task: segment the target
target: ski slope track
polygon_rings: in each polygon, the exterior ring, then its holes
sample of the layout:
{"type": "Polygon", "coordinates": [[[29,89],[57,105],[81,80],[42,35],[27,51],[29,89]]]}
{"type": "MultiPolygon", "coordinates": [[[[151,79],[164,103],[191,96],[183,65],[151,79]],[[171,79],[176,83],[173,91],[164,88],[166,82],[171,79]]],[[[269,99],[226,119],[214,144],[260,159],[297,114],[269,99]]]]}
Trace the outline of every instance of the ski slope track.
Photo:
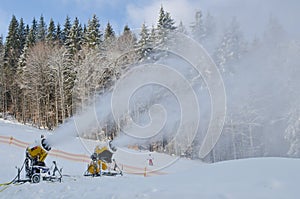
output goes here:
{"type": "MultiPolygon", "coordinates": [[[[152,153],[154,165],[153,167],[147,165],[147,159],[149,152],[139,151],[132,151],[132,156],[129,149],[119,149],[114,157],[124,171],[124,176],[107,177],[109,176],[95,178],[82,176],[89,161],[90,153],[98,142],[86,141],[82,145],[82,140],[75,138],[69,140],[62,145],[52,149],[45,163],[50,166],[52,161],[56,160],[58,166],[63,168],[63,181],[52,183],[43,181],[37,184],[26,183],[19,185],[15,184],[0,186],[0,198],[90,198],[199,198],[234,199],[247,198],[251,199],[258,198],[269,198],[296,199],[300,198],[300,191],[299,187],[300,181],[300,160],[284,158],[258,158],[221,162],[213,164],[208,164],[197,161],[182,159],[158,153],[152,153]],[[169,162],[173,162],[170,166],[164,167],[169,162]],[[146,178],[144,175],[146,169],[146,178]]],[[[11,181],[17,174],[16,166],[20,167],[24,160],[26,147],[35,140],[38,140],[41,134],[48,135],[52,133],[8,121],[0,120],[0,184],[11,181]]]]}

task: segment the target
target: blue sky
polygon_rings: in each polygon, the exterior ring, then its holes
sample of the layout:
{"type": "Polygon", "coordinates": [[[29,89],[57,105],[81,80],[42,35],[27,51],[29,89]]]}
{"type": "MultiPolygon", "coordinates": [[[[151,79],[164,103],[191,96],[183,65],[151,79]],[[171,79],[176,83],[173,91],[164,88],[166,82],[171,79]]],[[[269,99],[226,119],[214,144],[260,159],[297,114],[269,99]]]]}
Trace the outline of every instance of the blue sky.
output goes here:
{"type": "Polygon", "coordinates": [[[0,4],[0,16],[1,20],[0,22],[1,28],[0,30],[2,34],[7,32],[7,28],[12,15],[14,14],[18,19],[22,17],[26,23],[31,24],[33,17],[39,18],[42,13],[48,23],[51,17],[57,23],[63,24],[67,15],[71,17],[72,21],[77,16],[82,23],[87,23],[87,20],[95,13],[98,17],[102,25],[106,24],[109,19],[115,26],[123,26],[123,24],[126,24],[126,9],[123,8],[126,4],[126,1],[118,1],[90,0],[23,0],[2,0],[0,4]],[[118,3],[120,6],[115,5],[118,3]]]}
{"type": "Polygon", "coordinates": [[[19,19],[22,17],[27,24],[31,24],[33,17],[37,19],[43,14],[47,25],[51,17],[57,23],[63,24],[67,15],[70,16],[73,22],[75,17],[78,17],[81,23],[87,23],[87,21],[93,14],[97,15],[103,28],[109,20],[111,22],[116,33],[120,33],[123,29],[124,25],[128,24],[132,29],[141,27],[141,23],[145,22],[149,27],[156,24],[159,8],[163,4],[165,9],[171,13],[171,15],[177,22],[182,21],[188,27],[193,20],[194,14],[197,10],[201,10],[205,13],[209,12],[213,15],[228,22],[232,16],[237,16],[244,31],[254,34],[261,32],[267,21],[270,15],[276,16],[286,29],[295,34],[299,34],[299,24],[296,20],[300,18],[300,1],[296,0],[203,0],[132,0],[41,0],[1,0],[0,5],[0,34],[6,35],[11,16],[14,15],[19,19]]]}

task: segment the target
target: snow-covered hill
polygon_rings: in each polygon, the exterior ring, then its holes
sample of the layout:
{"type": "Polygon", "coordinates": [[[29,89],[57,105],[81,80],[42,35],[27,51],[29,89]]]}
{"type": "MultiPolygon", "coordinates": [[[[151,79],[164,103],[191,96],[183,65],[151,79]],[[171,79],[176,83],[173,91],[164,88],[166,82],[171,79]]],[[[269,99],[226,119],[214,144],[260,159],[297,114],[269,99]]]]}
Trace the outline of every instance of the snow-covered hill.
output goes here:
{"type": "MultiPolygon", "coordinates": [[[[54,153],[50,154],[46,160],[47,164],[52,162],[52,160],[56,160],[59,166],[63,167],[63,173],[69,175],[63,177],[63,183],[56,183],[42,182],[38,184],[33,184],[27,183],[20,185],[1,186],[0,198],[165,198],[238,198],[236,199],[245,198],[284,198],[295,199],[300,197],[300,191],[299,187],[300,179],[300,159],[273,158],[261,158],[230,161],[213,164],[206,164],[199,161],[187,160],[156,153],[152,153],[154,163],[154,167],[147,166],[147,158],[149,153],[136,151],[127,149],[119,149],[115,155],[115,159],[123,166],[125,172],[124,176],[116,177],[103,177],[95,178],[82,176],[87,166],[86,161],[68,159],[67,156],[58,156],[54,153]],[[146,166],[146,177],[142,174],[146,166]],[[148,173],[149,170],[159,170],[152,173],[148,173]]],[[[15,166],[21,166],[24,160],[24,143],[30,143],[39,138],[42,133],[51,136],[49,132],[18,124],[0,120],[0,161],[0,184],[11,180],[16,174],[16,170],[15,166]],[[7,137],[23,141],[18,144],[12,144],[14,140],[6,142],[7,137]]],[[[76,138],[67,140],[63,145],[52,150],[62,151],[67,153],[78,154],[88,157],[95,145],[100,143],[94,142],[83,141],[76,138]]]]}

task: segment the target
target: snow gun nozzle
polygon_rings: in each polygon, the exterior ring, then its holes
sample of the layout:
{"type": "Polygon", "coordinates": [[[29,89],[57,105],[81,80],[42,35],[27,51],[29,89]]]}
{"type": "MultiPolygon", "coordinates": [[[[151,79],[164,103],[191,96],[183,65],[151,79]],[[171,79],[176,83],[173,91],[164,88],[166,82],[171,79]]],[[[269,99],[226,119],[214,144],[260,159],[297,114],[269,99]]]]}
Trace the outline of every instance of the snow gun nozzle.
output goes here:
{"type": "Polygon", "coordinates": [[[51,148],[47,140],[43,138],[41,142],[42,146],[46,151],[50,151],[51,149],[51,148]]]}
{"type": "Polygon", "coordinates": [[[109,141],[108,145],[110,149],[112,152],[116,152],[117,150],[116,146],[113,145],[112,141],[109,141]]]}

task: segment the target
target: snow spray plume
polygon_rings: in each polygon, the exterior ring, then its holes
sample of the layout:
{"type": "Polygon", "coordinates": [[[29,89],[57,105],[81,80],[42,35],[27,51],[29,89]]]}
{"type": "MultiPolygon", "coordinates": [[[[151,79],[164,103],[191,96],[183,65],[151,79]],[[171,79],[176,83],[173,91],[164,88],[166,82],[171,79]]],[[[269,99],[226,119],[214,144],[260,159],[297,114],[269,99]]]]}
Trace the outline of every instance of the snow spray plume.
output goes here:
{"type": "Polygon", "coordinates": [[[221,133],[225,117],[226,96],[221,77],[215,65],[206,52],[199,44],[185,35],[177,33],[176,35],[172,35],[172,43],[167,44],[165,48],[157,49],[159,52],[171,55],[167,57],[161,56],[160,60],[155,63],[149,64],[141,64],[132,68],[118,80],[112,92],[108,92],[101,95],[96,95],[92,105],[87,107],[66,122],[56,130],[53,136],[49,137],[49,142],[52,147],[63,143],[69,139],[84,134],[89,134],[90,127],[98,127],[101,129],[109,119],[119,125],[120,129],[119,136],[114,139],[113,145],[119,147],[133,144],[150,143],[160,141],[163,139],[168,139],[168,145],[172,145],[177,148],[183,153],[188,150],[199,130],[200,116],[200,106],[199,97],[201,94],[194,88],[199,84],[201,77],[208,88],[211,110],[210,119],[207,123],[208,127],[199,152],[201,158],[205,157],[215,145],[221,133]]]}
{"type": "Polygon", "coordinates": [[[107,118],[111,112],[109,104],[110,104],[111,93],[108,92],[100,96],[96,94],[95,98],[98,101],[92,101],[91,105],[87,105],[82,109],[81,113],[79,113],[67,120],[60,126],[55,130],[52,136],[49,136],[48,141],[49,145],[54,147],[63,144],[69,140],[81,136],[85,134],[89,134],[92,128],[100,128],[104,125],[103,122],[107,121],[106,117],[107,118]]]}
{"type": "MultiPolygon", "coordinates": [[[[147,140],[156,141],[161,140],[160,134],[171,133],[173,138],[168,144],[173,144],[180,149],[184,153],[191,145],[199,129],[198,128],[200,117],[199,103],[196,92],[193,88],[194,81],[202,77],[208,88],[211,99],[212,112],[207,131],[199,152],[199,156],[203,158],[210,152],[216,143],[221,133],[225,119],[226,97],[223,81],[217,68],[205,50],[196,42],[185,35],[177,33],[172,36],[172,41],[162,51],[174,55],[172,59],[162,58],[159,63],[147,64],[142,64],[132,69],[119,80],[116,85],[112,95],[112,107],[113,115],[115,119],[121,118],[129,109],[130,99],[139,88],[143,88],[147,85],[158,85],[165,88],[175,96],[179,105],[179,120],[172,121],[170,126],[165,125],[169,115],[162,106],[162,102],[170,98],[164,96],[164,91],[157,93],[158,99],[154,99],[155,104],[149,108],[149,112],[144,112],[150,117],[150,121],[145,127],[136,123],[131,118],[126,125],[122,127],[123,136],[115,140],[115,144],[124,142],[122,139],[129,141],[138,140],[147,140]],[[176,64],[182,60],[190,65],[182,72],[176,68],[176,64]],[[197,74],[193,79],[187,75],[191,70],[197,74]],[[174,129],[174,123],[178,123],[178,129],[174,129]]],[[[187,66],[185,63],[181,68],[187,66]]]]}

